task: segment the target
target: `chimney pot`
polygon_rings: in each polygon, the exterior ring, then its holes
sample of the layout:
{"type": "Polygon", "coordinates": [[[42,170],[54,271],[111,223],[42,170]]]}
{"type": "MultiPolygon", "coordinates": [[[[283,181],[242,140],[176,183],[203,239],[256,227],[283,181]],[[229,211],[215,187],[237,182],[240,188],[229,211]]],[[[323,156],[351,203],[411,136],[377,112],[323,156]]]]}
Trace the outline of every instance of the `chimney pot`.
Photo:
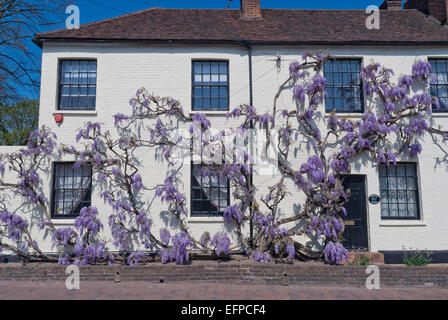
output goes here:
{"type": "Polygon", "coordinates": [[[241,7],[240,11],[241,15],[241,19],[246,20],[261,20],[262,18],[260,0],[241,0],[241,7]]]}
{"type": "Polygon", "coordinates": [[[385,9],[393,11],[401,10],[402,6],[402,0],[385,0],[381,6],[380,9],[385,9]]]}

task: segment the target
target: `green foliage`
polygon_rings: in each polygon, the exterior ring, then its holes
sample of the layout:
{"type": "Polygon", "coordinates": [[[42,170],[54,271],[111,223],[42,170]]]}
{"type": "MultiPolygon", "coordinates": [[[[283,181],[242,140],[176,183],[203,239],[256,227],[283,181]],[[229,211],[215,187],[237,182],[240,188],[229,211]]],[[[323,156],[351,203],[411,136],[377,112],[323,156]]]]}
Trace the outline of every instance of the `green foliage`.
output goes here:
{"type": "Polygon", "coordinates": [[[409,250],[403,247],[403,263],[407,266],[427,266],[432,260],[431,255],[432,257],[432,253],[431,251],[423,250],[411,250],[412,248],[409,250]]]}
{"type": "Polygon", "coordinates": [[[360,266],[366,266],[370,264],[370,259],[367,255],[363,254],[361,254],[359,258],[358,262],[360,266]]]}
{"type": "Polygon", "coordinates": [[[32,131],[36,130],[38,126],[39,104],[38,100],[23,99],[23,100],[16,102],[11,102],[10,104],[0,103],[0,145],[25,145],[29,136],[32,131]]]}
{"type": "Polygon", "coordinates": [[[370,259],[365,253],[361,253],[350,263],[348,264],[355,266],[366,266],[370,264],[370,259]]]}

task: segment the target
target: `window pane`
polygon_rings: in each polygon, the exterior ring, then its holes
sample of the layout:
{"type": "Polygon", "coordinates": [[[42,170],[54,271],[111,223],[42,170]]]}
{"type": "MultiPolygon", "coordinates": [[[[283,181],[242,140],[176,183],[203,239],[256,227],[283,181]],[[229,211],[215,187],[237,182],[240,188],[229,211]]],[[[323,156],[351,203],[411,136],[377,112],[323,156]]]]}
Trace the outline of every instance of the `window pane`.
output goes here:
{"type": "Polygon", "coordinates": [[[194,69],[194,73],[197,74],[201,74],[202,72],[202,63],[200,62],[194,62],[193,65],[194,69]]]}
{"type": "Polygon", "coordinates": [[[80,78],[79,84],[80,82],[80,84],[84,84],[84,85],[88,83],[87,78],[88,78],[87,73],[81,73],[80,78]]]}
{"type": "Polygon", "coordinates": [[[193,189],[193,200],[201,200],[202,198],[202,190],[200,189],[193,189]]]}
{"type": "Polygon", "coordinates": [[[88,84],[91,85],[95,85],[96,83],[96,73],[89,73],[88,76],[88,84]]]}
{"type": "Polygon", "coordinates": [[[217,175],[211,175],[211,186],[214,187],[218,187],[219,185],[219,181],[218,181],[219,179],[217,175]]]}
{"type": "Polygon", "coordinates": [[[398,217],[398,205],[395,203],[393,203],[389,205],[390,209],[390,216],[393,217],[398,217]]]}
{"type": "Polygon", "coordinates": [[[54,191],[53,196],[53,216],[77,216],[82,208],[86,206],[90,206],[91,182],[91,168],[87,166],[77,169],[73,168],[74,163],[57,163],[54,167],[53,187],[54,191]]]}
{"type": "Polygon", "coordinates": [[[331,111],[342,112],[363,112],[362,88],[359,79],[360,67],[361,65],[359,60],[353,59],[345,59],[341,60],[329,61],[324,64],[324,75],[327,80],[327,85],[326,89],[327,95],[325,100],[327,112],[331,111]]]}
{"type": "Polygon", "coordinates": [[[89,61],[89,72],[93,72],[96,73],[97,71],[97,61],[93,60],[89,61]]]}
{"type": "Polygon", "coordinates": [[[201,110],[202,108],[202,99],[196,98],[194,100],[194,109],[197,110],[201,110]]]}
{"type": "Polygon", "coordinates": [[[219,74],[212,74],[211,77],[211,82],[214,83],[218,83],[219,81],[219,74]]]}
{"type": "Polygon", "coordinates": [[[404,164],[400,163],[395,166],[386,167],[384,164],[379,167],[379,179],[380,187],[382,218],[406,219],[414,219],[418,218],[418,195],[416,171],[416,164],[404,164]]]}
{"type": "Polygon", "coordinates": [[[80,72],[88,72],[88,61],[81,61],[80,64],[80,72]]]}
{"type": "Polygon", "coordinates": [[[201,62],[195,61],[193,64],[193,78],[194,82],[193,87],[193,110],[228,110],[228,84],[229,80],[228,71],[228,62],[208,61],[201,62]]]}
{"type": "Polygon", "coordinates": [[[429,59],[429,63],[431,64],[433,73],[432,78],[430,90],[431,95],[438,98],[441,107],[439,110],[436,105],[433,105],[433,111],[438,112],[448,112],[448,104],[447,106],[448,98],[448,59],[429,59]]]}
{"type": "Polygon", "coordinates": [[[418,209],[417,204],[409,204],[408,207],[408,217],[411,218],[418,218],[418,209]]]}
{"type": "Polygon", "coordinates": [[[227,62],[221,62],[220,64],[220,68],[219,72],[222,74],[226,74],[228,73],[227,62]]]}
{"type": "Polygon", "coordinates": [[[212,99],[211,104],[211,108],[214,110],[219,109],[219,99],[212,99]]]}
{"type": "Polygon", "coordinates": [[[61,61],[61,68],[62,72],[70,72],[71,68],[71,64],[70,61],[61,61]]]}
{"type": "Polygon", "coordinates": [[[73,73],[77,73],[81,70],[79,69],[80,67],[80,61],[72,61],[71,66],[71,72],[73,73]]]}
{"type": "Polygon", "coordinates": [[[202,95],[203,94],[202,87],[195,87],[194,90],[194,97],[196,97],[200,98],[202,95]]]}
{"type": "Polygon", "coordinates": [[[198,83],[202,82],[202,75],[200,74],[195,74],[194,77],[194,81],[198,83]]]}
{"type": "Polygon", "coordinates": [[[219,95],[219,88],[217,87],[212,87],[211,90],[211,96],[214,97],[218,97],[219,95]]]}
{"type": "Polygon", "coordinates": [[[209,98],[211,95],[211,88],[209,87],[204,87],[202,90],[202,96],[205,98],[209,98]]]}
{"type": "Polygon", "coordinates": [[[227,87],[220,87],[219,92],[219,96],[222,97],[227,97],[227,87]]]}
{"type": "Polygon", "coordinates": [[[381,203],[381,207],[382,217],[384,218],[388,218],[390,216],[389,207],[387,203],[381,203]]]}
{"type": "Polygon", "coordinates": [[[64,110],[94,110],[96,98],[80,98],[88,95],[92,97],[96,96],[96,61],[82,60],[80,61],[60,61],[60,70],[61,74],[60,76],[59,109],[64,110]]]}
{"type": "Polygon", "coordinates": [[[215,74],[219,73],[219,66],[218,62],[214,62],[212,63],[211,64],[211,73],[215,74]]]}
{"type": "Polygon", "coordinates": [[[222,215],[225,209],[229,204],[228,199],[228,182],[226,177],[219,178],[217,174],[210,173],[209,175],[204,175],[201,165],[192,164],[192,209],[192,216],[222,215]]]}
{"type": "Polygon", "coordinates": [[[210,74],[204,74],[203,77],[203,83],[205,84],[210,83],[211,79],[211,78],[210,74]]]}
{"type": "Polygon", "coordinates": [[[210,63],[206,62],[204,62],[203,65],[203,74],[210,74],[210,63]]]}
{"type": "Polygon", "coordinates": [[[228,107],[228,99],[226,98],[220,98],[219,101],[219,108],[222,110],[226,110],[228,107]]]}

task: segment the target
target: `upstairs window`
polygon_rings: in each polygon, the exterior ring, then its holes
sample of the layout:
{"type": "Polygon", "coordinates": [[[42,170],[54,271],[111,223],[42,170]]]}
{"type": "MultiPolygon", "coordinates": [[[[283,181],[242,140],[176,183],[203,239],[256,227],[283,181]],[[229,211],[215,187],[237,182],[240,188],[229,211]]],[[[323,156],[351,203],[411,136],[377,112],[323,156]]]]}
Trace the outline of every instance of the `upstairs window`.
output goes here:
{"type": "Polygon", "coordinates": [[[397,165],[388,167],[384,165],[379,167],[380,183],[382,219],[419,219],[419,197],[416,163],[398,163],[397,165]]]}
{"type": "Polygon", "coordinates": [[[59,100],[59,110],[95,110],[96,98],[97,68],[97,62],[94,60],[62,60],[60,63],[60,77],[59,100]]]}
{"type": "Polygon", "coordinates": [[[206,176],[203,172],[203,168],[201,164],[192,164],[191,184],[192,190],[191,189],[192,199],[192,217],[215,216],[222,216],[225,210],[230,204],[229,179],[225,176],[221,177],[217,174],[211,173],[206,176]]]}
{"type": "Polygon", "coordinates": [[[67,163],[54,163],[53,188],[53,193],[52,216],[55,218],[71,218],[79,216],[79,214],[82,208],[91,206],[92,174],[91,166],[87,165],[79,168],[74,168],[74,162],[69,162],[67,163]]]}
{"type": "Polygon", "coordinates": [[[359,77],[361,65],[361,60],[357,59],[338,59],[325,62],[324,67],[324,75],[327,80],[327,84],[326,88],[327,96],[325,100],[327,113],[335,111],[335,112],[346,113],[362,113],[364,108],[363,103],[362,83],[359,77]]]}
{"type": "Polygon", "coordinates": [[[434,104],[433,109],[434,112],[448,112],[448,59],[429,59],[429,63],[432,65],[433,78],[431,81],[430,91],[431,95],[438,98],[440,105],[441,109],[438,109],[434,104]]]}
{"type": "Polygon", "coordinates": [[[229,67],[228,62],[218,61],[193,61],[193,72],[192,105],[193,111],[229,111],[229,67]]]}

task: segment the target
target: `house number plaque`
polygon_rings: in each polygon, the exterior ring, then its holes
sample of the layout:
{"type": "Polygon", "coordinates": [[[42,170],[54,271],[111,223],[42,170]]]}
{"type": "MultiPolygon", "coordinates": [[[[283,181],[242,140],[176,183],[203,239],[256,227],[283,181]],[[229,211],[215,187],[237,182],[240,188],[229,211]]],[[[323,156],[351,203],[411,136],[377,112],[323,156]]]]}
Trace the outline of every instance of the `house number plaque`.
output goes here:
{"type": "Polygon", "coordinates": [[[375,195],[370,195],[369,198],[369,202],[374,205],[375,205],[379,204],[381,199],[380,200],[380,196],[373,194],[375,195]]]}

